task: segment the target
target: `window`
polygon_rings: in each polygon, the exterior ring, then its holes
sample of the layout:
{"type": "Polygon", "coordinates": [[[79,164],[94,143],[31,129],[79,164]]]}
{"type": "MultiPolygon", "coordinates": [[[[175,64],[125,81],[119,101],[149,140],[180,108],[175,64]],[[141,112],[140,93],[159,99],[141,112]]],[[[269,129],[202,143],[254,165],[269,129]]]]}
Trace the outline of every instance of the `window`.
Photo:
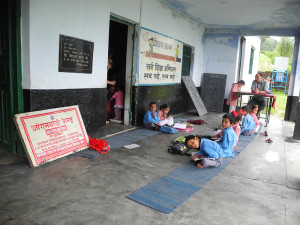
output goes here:
{"type": "Polygon", "coordinates": [[[255,50],[254,47],[251,47],[250,59],[249,68],[249,72],[247,73],[252,74],[253,65],[254,53],[255,50]]]}
{"type": "Polygon", "coordinates": [[[192,60],[192,47],[185,45],[183,47],[183,52],[182,69],[182,76],[190,76],[190,72],[192,60]]]}

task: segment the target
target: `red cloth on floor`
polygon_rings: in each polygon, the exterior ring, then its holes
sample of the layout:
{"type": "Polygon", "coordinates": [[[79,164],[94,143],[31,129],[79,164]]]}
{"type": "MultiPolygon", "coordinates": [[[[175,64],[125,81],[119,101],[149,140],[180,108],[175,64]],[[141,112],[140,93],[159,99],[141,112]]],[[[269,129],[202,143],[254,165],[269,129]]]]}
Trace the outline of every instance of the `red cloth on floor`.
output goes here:
{"type": "Polygon", "coordinates": [[[200,119],[198,120],[188,120],[189,123],[194,124],[200,125],[205,124],[205,121],[200,119]]]}
{"type": "Polygon", "coordinates": [[[94,149],[100,153],[101,154],[108,154],[106,153],[110,150],[109,146],[108,146],[106,141],[101,139],[91,138],[89,135],[89,149],[94,149]]]}

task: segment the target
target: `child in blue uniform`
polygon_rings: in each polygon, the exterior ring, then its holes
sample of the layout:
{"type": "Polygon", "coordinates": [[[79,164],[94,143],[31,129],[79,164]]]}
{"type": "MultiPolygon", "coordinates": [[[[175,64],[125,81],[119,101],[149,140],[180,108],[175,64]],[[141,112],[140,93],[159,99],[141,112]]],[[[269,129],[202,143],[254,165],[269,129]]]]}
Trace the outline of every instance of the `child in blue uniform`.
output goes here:
{"type": "Polygon", "coordinates": [[[222,125],[224,129],[223,131],[221,140],[219,144],[223,151],[225,157],[230,157],[234,156],[234,147],[236,143],[237,136],[235,132],[232,127],[234,125],[235,121],[235,117],[231,114],[225,114],[222,119],[222,125]]]}
{"type": "Polygon", "coordinates": [[[151,102],[149,106],[149,109],[144,116],[144,117],[143,121],[145,128],[147,128],[155,130],[159,130],[160,125],[159,123],[159,119],[156,110],[157,107],[155,102],[151,102]]]}
{"type": "Polygon", "coordinates": [[[217,167],[221,166],[223,160],[224,154],[219,144],[211,140],[203,138],[198,137],[193,135],[188,135],[190,136],[187,136],[185,141],[186,145],[192,148],[199,149],[199,152],[197,152],[193,155],[192,159],[195,161],[198,168],[213,167],[217,167]]]}
{"type": "Polygon", "coordinates": [[[250,114],[251,111],[250,106],[247,105],[242,107],[242,110],[244,114],[244,117],[242,123],[241,135],[250,136],[254,134],[255,130],[256,124],[253,118],[250,114]]]}

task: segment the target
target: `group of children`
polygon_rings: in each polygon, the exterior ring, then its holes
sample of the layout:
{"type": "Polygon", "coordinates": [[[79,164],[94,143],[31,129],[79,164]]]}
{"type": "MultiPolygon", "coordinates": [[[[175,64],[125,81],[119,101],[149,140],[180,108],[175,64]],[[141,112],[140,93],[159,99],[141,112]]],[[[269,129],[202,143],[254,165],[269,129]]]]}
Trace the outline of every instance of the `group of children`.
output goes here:
{"type": "Polygon", "coordinates": [[[234,156],[234,149],[237,149],[237,145],[238,141],[240,135],[250,136],[258,132],[261,125],[257,118],[256,114],[259,107],[256,105],[251,108],[247,105],[241,108],[241,110],[237,111],[235,110],[230,113],[225,114],[222,119],[223,130],[216,135],[211,137],[213,139],[222,136],[218,144],[218,142],[197,136],[191,135],[187,137],[185,142],[188,147],[199,149],[199,152],[192,156],[192,158],[196,163],[197,167],[201,168],[210,167],[217,167],[221,165],[224,157],[230,157],[234,156]],[[242,126],[238,123],[242,120],[242,126]]]}
{"type": "Polygon", "coordinates": [[[155,130],[159,130],[161,126],[172,126],[174,123],[172,116],[168,116],[169,110],[170,112],[170,108],[167,104],[163,104],[158,112],[156,112],[157,106],[155,102],[151,102],[149,106],[149,109],[144,116],[143,122],[145,127],[148,128],[155,130]]]}
{"type": "MultiPolygon", "coordinates": [[[[198,136],[190,135],[186,137],[185,144],[191,148],[198,149],[199,151],[193,154],[192,158],[196,163],[197,167],[201,168],[210,167],[217,167],[221,165],[224,157],[230,157],[234,156],[234,149],[237,149],[238,140],[240,135],[251,136],[258,132],[262,124],[257,119],[258,106],[256,104],[250,108],[247,104],[237,111],[235,106],[236,104],[237,96],[236,92],[240,91],[240,88],[246,84],[242,79],[238,82],[233,84],[227,103],[230,107],[229,113],[225,114],[222,119],[222,125],[223,129],[209,139],[198,136]],[[243,123],[240,125],[240,120],[243,123]]],[[[149,108],[144,117],[143,122],[145,127],[155,130],[159,130],[161,126],[172,126],[174,122],[172,117],[168,115],[170,108],[167,104],[163,104],[158,112],[156,112],[157,107],[155,102],[150,102],[149,108]]]]}
{"type": "MultiPolygon", "coordinates": [[[[212,140],[218,137],[222,138],[218,142],[198,136],[191,135],[187,136],[185,142],[188,147],[200,150],[191,158],[196,162],[197,167],[201,168],[210,167],[217,167],[221,165],[224,157],[230,157],[234,156],[234,149],[238,149],[236,147],[240,134],[243,135],[249,136],[257,133],[261,125],[257,118],[256,114],[259,106],[254,106],[250,109],[248,105],[242,107],[239,111],[234,110],[230,113],[225,114],[222,119],[222,124],[223,130],[216,135],[212,136],[212,140]],[[242,126],[240,126],[240,122],[242,119],[242,126]]],[[[163,104],[158,112],[156,112],[157,106],[155,102],[150,102],[149,109],[144,116],[143,122],[145,127],[154,130],[159,130],[161,126],[172,126],[174,123],[172,117],[168,115],[170,108],[167,104],[163,104]]]]}

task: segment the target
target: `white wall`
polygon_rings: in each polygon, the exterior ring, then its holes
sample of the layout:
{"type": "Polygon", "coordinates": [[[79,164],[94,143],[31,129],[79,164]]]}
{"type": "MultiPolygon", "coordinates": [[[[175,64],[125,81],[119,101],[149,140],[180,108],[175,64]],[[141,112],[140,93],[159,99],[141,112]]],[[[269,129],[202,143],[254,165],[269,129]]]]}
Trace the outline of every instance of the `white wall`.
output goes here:
{"type": "Polygon", "coordinates": [[[204,54],[203,63],[203,73],[207,73],[226,74],[227,78],[225,94],[224,98],[227,98],[233,84],[236,80],[236,75],[238,56],[238,51],[239,35],[234,33],[206,33],[204,37],[204,47],[203,56],[204,54]]]}
{"type": "MultiPolygon", "coordinates": [[[[193,79],[197,86],[200,85],[202,61],[202,45],[201,41],[203,33],[203,28],[178,15],[174,16],[174,12],[162,5],[157,0],[128,0],[124,1],[112,0],[90,0],[86,1],[78,0],[53,0],[49,1],[33,0],[25,0],[27,3],[27,16],[25,12],[22,19],[22,48],[27,50],[22,55],[23,89],[67,89],[90,88],[106,88],[106,69],[108,49],[109,27],[110,14],[117,15],[147,28],[166,35],[184,42],[195,47],[195,53],[193,79]],[[93,70],[91,74],[58,72],[59,40],[60,34],[94,42],[93,70]]],[[[22,4],[23,9],[26,13],[26,4],[22,4]]]]}
{"type": "Polygon", "coordinates": [[[260,48],[261,41],[260,37],[252,36],[245,36],[245,44],[244,55],[244,59],[242,63],[243,70],[242,71],[241,79],[245,81],[245,85],[242,90],[245,91],[250,91],[251,86],[252,82],[255,78],[256,73],[257,75],[259,62],[260,48]],[[254,50],[254,55],[252,72],[250,75],[249,73],[250,57],[251,51],[251,47],[254,47],[255,51],[254,50]]]}
{"type": "Polygon", "coordinates": [[[201,78],[201,74],[203,58],[203,45],[201,41],[204,33],[204,28],[197,25],[179,15],[167,8],[163,5],[157,1],[153,0],[143,0],[142,5],[141,26],[155,31],[166,35],[183,42],[191,46],[195,47],[194,56],[194,66],[192,75],[191,75],[196,86],[200,86],[201,78]]]}

